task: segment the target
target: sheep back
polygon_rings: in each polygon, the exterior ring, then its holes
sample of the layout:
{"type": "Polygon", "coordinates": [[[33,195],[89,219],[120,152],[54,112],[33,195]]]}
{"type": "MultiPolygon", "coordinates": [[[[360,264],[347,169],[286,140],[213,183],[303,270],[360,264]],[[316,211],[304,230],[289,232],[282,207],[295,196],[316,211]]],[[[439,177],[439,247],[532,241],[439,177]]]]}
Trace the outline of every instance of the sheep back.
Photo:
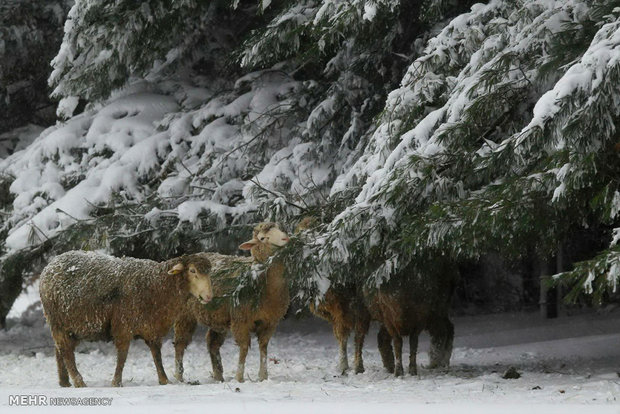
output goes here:
{"type": "Polygon", "coordinates": [[[170,328],[175,316],[175,298],[179,297],[176,311],[186,298],[182,291],[187,283],[185,278],[168,275],[167,271],[171,264],[132,258],[119,258],[91,252],[71,251],[55,257],[44,270],[41,276],[40,288],[41,298],[47,320],[52,332],[60,330],[79,340],[110,340],[121,331],[133,338],[139,336],[145,339],[155,338],[164,336],[170,328]]]}
{"type": "Polygon", "coordinates": [[[350,285],[345,286],[333,285],[327,291],[323,299],[317,303],[310,303],[310,311],[317,316],[328,321],[333,324],[338,324],[350,330],[354,328],[357,320],[367,318],[368,311],[357,290],[354,286],[350,285]]]}
{"type": "Polygon", "coordinates": [[[231,318],[231,306],[230,297],[233,293],[235,288],[235,280],[239,275],[239,271],[231,272],[230,269],[241,264],[252,264],[251,258],[233,256],[214,253],[203,253],[211,261],[212,271],[211,275],[214,293],[214,300],[208,305],[201,304],[197,299],[192,296],[187,299],[184,309],[182,317],[194,319],[200,323],[205,325],[217,331],[223,332],[229,329],[231,318]]]}
{"type": "Polygon", "coordinates": [[[444,318],[448,316],[453,295],[459,275],[457,267],[449,263],[438,263],[431,272],[423,274],[409,266],[399,274],[395,275],[375,291],[365,290],[364,297],[372,318],[380,321],[393,330],[406,334],[414,330],[425,330],[438,319],[444,318]]]}
{"type": "Polygon", "coordinates": [[[240,275],[240,270],[230,271],[243,265],[252,265],[255,261],[250,257],[244,257],[225,255],[214,253],[204,253],[210,260],[212,267],[212,280],[215,299],[209,305],[203,305],[195,297],[189,297],[186,302],[184,313],[184,317],[189,317],[194,319],[198,322],[220,332],[224,332],[229,329],[232,320],[241,321],[246,319],[259,320],[265,319],[272,320],[278,320],[282,318],[288,309],[289,301],[288,287],[285,280],[281,277],[284,271],[284,267],[277,263],[271,264],[265,275],[265,284],[261,290],[261,297],[257,302],[232,305],[231,296],[236,286],[236,280],[240,275]]]}

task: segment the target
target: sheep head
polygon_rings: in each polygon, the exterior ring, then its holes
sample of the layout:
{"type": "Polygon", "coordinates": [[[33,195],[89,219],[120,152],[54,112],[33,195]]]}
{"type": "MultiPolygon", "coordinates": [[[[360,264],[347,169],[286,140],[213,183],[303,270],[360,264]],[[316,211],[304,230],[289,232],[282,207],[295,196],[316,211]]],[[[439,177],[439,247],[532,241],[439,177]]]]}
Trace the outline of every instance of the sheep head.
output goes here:
{"type": "Polygon", "coordinates": [[[266,223],[261,223],[254,228],[252,239],[243,243],[238,247],[242,250],[250,250],[254,259],[260,262],[266,261],[274,252],[274,247],[281,247],[287,244],[289,240],[288,235],[278,227],[277,223],[268,222],[266,223]]]}
{"type": "Polygon", "coordinates": [[[316,217],[310,216],[306,216],[299,222],[295,229],[294,233],[297,234],[303,231],[308,230],[314,227],[318,224],[318,220],[316,217]]]}
{"type": "Polygon", "coordinates": [[[201,303],[205,304],[209,302],[213,299],[213,288],[210,274],[211,268],[211,264],[207,257],[200,254],[194,254],[181,257],[177,263],[168,271],[168,275],[175,275],[178,277],[185,277],[188,283],[188,289],[191,294],[197,298],[201,303]]]}

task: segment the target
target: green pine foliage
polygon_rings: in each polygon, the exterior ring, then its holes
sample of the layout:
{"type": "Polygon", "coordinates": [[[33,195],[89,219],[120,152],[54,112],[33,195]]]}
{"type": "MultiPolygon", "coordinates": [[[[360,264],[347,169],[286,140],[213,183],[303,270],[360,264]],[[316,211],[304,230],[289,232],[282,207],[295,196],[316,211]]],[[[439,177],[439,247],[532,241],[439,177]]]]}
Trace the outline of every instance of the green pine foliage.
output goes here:
{"type": "MultiPolygon", "coordinates": [[[[535,249],[542,259],[552,255],[559,241],[570,237],[576,229],[603,224],[614,226],[610,213],[617,179],[615,143],[616,93],[611,89],[616,79],[612,48],[615,44],[617,3],[566,2],[546,7],[535,1],[518,2],[492,2],[456,19],[429,43],[426,53],[411,65],[399,91],[390,95],[385,117],[372,138],[392,151],[370,168],[360,169],[359,174],[369,174],[355,202],[325,228],[325,241],[316,248],[315,259],[324,263],[321,271],[337,269],[336,274],[345,276],[357,271],[368,284],[381,284],[413,261],[423,267],[428,258],[476,259],[486,252],[498,250],[507,256],[520,257],[535,249]],[[454,45],[457,30],[465,28],[467,35],[485,33],[478,40],[465,38],[467,48],[454,45]],[[443,40],[450,43],[448,59],[442,45],[443,40]]],[[[592,263],[579,265],[564,278],[579,281],[569,299],[574,299],[577,292],[595,293],[597,299],[606,288],[615,289],[614,251],[592,263]]],[[[359,158],[365,167],[379,153],[369,145],[373,155],[359,158]]]]}

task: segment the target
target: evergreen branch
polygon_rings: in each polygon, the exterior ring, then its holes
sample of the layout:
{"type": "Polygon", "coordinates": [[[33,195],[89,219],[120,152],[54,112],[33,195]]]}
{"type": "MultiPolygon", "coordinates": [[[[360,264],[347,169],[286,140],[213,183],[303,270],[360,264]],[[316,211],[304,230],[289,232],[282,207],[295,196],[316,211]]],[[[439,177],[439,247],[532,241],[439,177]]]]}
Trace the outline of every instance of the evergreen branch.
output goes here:
{"type": "Polygon", "coordinates": [[[259,183],[258,179],[254,178],[249,181],[251,182],[257,187],[263,191],[283,200],[286,204],[290,205],[298,209],[303,212],[307,209],[299,205],[288,200],[280,194],[277,193],[266,188],[259,183]]]}

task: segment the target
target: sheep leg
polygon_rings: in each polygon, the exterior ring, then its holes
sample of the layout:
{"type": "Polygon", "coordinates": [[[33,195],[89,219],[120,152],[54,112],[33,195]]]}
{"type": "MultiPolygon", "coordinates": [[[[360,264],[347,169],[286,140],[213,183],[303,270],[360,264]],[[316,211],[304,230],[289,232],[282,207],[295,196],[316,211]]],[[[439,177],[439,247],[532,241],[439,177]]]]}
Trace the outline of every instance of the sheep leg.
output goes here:
{"type": "MultiPolygon", "coordinates": [[[[86,386],[81,375],[77,369],[75,358],[75,349],[77,342],[64,334],[57,334],[53,336],[58,350],[57,352],[61,355],[64,362],[63,364],[69,375],[75,387],[84,387],[86,386]]],[[[63,378],[61,373],[59,370],[59,378],[61,382],[63,378]]]]}
{"type": "Polygon", "coordinates": [[[240,326],[236,326],[231,329],[236,342],[239,348],[239,356],[236,377],[237,382],[244,382],[244,375],[245,363],[248,351],[250,344],[250,337],[249,330],[245,327],[240,326]]]}
{"type": "Polygon", "coordinates": [[[191,341],[196,327],[196,321],[189,319],[182,319],[175,321],[174,328],[174,341],[173,339],[175,350],[175,378],[180,382],[184,382],[183,376],[184,374],[184,369],[183,362],[185,350],[191,341]]]}
{"type": "Polygon", "coordinates": [[[395,334],[392,339],[394,350],[395,363],[395,367],[394,372],[395,376],[402,376],[404,372],[402,362],[402,347],[403,343],[402,336],[395,334]]]}
{"type": "Polygon", "coordinates": [[[334,322],[332,326],[334,335],[338,341],[339,345],[339,361],[338,370],[341,375],[345,375],[349,368],[347,350],[347,346],[348,338],[350,334],[350,330],[342,323],[334,322]]]}
{"type": "Polygon", "coordinates": [[[419,331],[415,331],[410,333],[409,339],[410,343],[410,351],[409,372],[410,375],[417,375],[417,351],[418,347],[419,331]]]}
{"type": "Polygon", "coordinates": [[[385,326],[382,325],[379,330],[377,338],[378,346],[383,364],[386,369],[389,373],[394,373],[394,355],[392,349],[391,341],[391,337],[385,326]]]}
{"type": "Polygon", "coordinates": [[[452,353],[453,349],[454,331],[454,326],[450,320],[446,317],[444,324],[445,324],[446,335],[444,344],[443,349],[442,357],[440,362],[442,367],[447,368],[449,367],[452,353]]]}
{"type": "Polygon", "coordinates": [[[65,364],[65,365],[72,380],[75,388],[82,387],[86,387],[82,377],[77,368],[75,360],[75,354],[74,352],[75,346],[73,346],[68,349],[61,350],[65,364]]]}
{"type": "Polygon", "coordinates": [[[115,344],[117,351],[117,363],[112,383],[112,386],[117,387],[122,387],[122,374],[127,356],[130,343],[130,339],[116,339],[115,344]]]}
{"type": "Polygon", "coordinates": [[[268,357],[267,350],[269,341],[271,337],[275,331],[276,327],[271,325],[260,325],[257,330],[257,334],[259,346],[260,356],[259,381],[268,380],[268,371],[267,367],[268,363],[268,357]]]}
{"type": "Polygon", "coordinates": [[[355,349],[354,370],[356,374],[361,373],[365,371],[363,363],[363,357],[362,355],[364,340],[369,328],[370,320],[369,318],[364,318],[356,322],[355,331],[355,349]]]}
{"type": "Polygon", "coordinates": [[[430,362],[429,368],[448,368],[452,352],[454,333],[454,327],[447,316],[442,318],[429,328],[429,333],[431,337],[430,362]]]}
{"type": "Polygon", "coordinates": [[[70,387],[71,385],[69,381],[69,375],[62,355],[58,347],[55,347],[55,353],[58,371],[59,381],[59,385],[62,387],[70,387]]]}
{"type": "Polygon", "coordinates": [[[212,375],[215,380],[222,382],[224,381],[223,374],[223,368],[220,351],[220,348],[223,344],[225,340],[225,334],[223,333],[217,332],[212,329],[209,329],[206,335],[206,341],[211,361],[213,373],[212,375]]]}
{"type": "Polygon", "coordinates": [[[148,346],[149,346],[157,372],[159,383],[160,385],[164,385],[168,384],[168,379],[163,366],[161,352],[161,341],[145,341],[148,346]]]}

